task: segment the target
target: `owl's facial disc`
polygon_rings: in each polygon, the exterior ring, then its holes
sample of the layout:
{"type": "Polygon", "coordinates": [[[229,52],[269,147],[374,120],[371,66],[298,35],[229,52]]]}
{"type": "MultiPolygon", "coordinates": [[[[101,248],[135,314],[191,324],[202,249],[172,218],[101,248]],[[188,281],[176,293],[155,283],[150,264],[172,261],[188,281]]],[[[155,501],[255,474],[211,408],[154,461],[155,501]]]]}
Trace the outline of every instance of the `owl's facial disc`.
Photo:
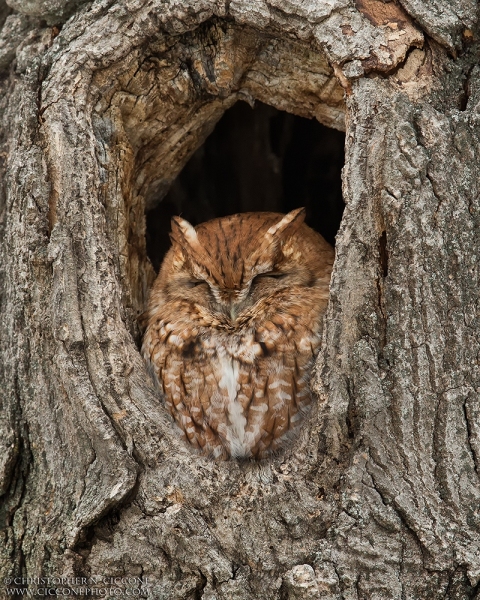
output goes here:
{"type": "Polygon", "coordinates": [[[238,228],[242,226],[243,218],[239,215],[211,221],[208,228],[204,225],[199,226],[198,232],[189,222],[179,217],[173,217],[171,238],[176,251],[178,273],[185,284],[183,288],[186,297],[207,308],[212,314],[226,318],[233,324],[238,320],[245,311],[249,312],[262,299],[269,297],[287,286],[300,283],[294,272],[297,266],[289,254],[289,242],[305,219],[305,209],[297,209],[285,215],[278,215],[278,219],[266,228],[255,229],[249,225],[242,237],[238,235],[238,228]]]}

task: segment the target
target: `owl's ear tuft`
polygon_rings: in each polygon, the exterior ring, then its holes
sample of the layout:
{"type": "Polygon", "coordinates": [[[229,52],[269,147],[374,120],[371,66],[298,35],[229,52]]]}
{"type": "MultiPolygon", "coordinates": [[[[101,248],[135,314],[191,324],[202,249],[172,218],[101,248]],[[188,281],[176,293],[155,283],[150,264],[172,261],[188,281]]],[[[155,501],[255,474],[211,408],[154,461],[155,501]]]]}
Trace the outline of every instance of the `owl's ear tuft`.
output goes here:
{"type": "Polygon", "coordinates": [[[268,229],[266,233],[266,237],[272,239],[277,239],[285,240],[296,232],[305,219],[306,213],[306,209],[303,206],[288,213],[279,221],[268,229]]]}
{"type": "Polygon", "coordinates": [[[196,230],[189,222],[182,218],[176,216],[172,218],[171,225],[172,229],[170,235],[173,245],[179,247],[188,264],[188,268],[193,276],[202,279],[212,277],[218,281],[222,279],[222,274],[215,269],[212,263],[212,258],[198,237],[196,230]]]}
{"type": "Polygon", "coordinates": [[[197,233],[194,228],[189,222],[182,218],[177,216],[173,216],[171,222],[171,229],[170,238],[173,244],[177,244],[186,251],[195,249],[199,244],[197,233]]]}

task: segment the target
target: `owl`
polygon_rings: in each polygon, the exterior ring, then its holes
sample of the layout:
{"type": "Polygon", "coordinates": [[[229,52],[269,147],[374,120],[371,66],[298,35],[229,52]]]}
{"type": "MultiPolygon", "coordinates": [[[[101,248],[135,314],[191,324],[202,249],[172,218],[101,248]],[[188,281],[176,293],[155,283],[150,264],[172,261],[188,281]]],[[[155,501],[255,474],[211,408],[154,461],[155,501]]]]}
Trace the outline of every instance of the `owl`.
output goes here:
{"type": "Polygon", "coordinates": [[[222,459],[262,458],[279,449],[297,431],[312,400],[309,384],[310,372],[321,341],[322,322],[327,303],[334,251],[323,238],[304,223],[305,210],[301,208],[284,215],[268,212],[243,213],[212,220],[194,227],[180,216],[172,218],[172,246],[166,255],[150,295],[142,351],[163,393],[167,407],[189,443],[203,454],[222,459]]]}

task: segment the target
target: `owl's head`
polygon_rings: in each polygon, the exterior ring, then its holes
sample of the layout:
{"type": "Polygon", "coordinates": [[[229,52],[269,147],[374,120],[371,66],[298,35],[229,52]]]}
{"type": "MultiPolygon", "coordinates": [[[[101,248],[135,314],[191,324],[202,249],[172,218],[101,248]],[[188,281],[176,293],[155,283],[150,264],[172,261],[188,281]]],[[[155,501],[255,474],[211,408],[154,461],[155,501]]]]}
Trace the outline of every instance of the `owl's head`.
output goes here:
{"type": "Polygon", "coordinates": [[[323,238],[304,223],[305,209],[299,208],[285,215],[274,213],[243,213],[212,220],[194,227],[187,221],[179,217],[173,217],[171,235],[172,247],[165,257],[154,290],[161,293],[164,299],[192,301],[233,324],[239,317],[263,298],[277,294],[281,290],[299,286],[310,287],[328,282],[331,268],[319,268],[334,252],[323,238]]]}

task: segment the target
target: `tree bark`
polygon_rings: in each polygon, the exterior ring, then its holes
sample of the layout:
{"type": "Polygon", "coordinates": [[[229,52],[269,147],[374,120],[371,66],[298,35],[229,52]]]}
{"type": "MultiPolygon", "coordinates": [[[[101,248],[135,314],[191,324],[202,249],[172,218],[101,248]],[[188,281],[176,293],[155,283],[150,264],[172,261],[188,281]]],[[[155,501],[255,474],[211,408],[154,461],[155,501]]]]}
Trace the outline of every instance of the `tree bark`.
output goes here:
{"type": "MultiPolygon", "coordinates": [[[[256,0],[110,1],[9,0],[0,6],[1,119],[0,270],[0,447],[1,528],[0,572],[3,579],[45,577],[121,577],[97,583],[101,589],[133,588],[154,599],[480,599],[480,380],[479,249],[480,89],[478,7],[474,0],[325,1],[256,0]],[[346,207],[336,244],[336,257],[323,342],[312,385],[319,399],[299,440],[281,456],[261,463],[215,462],[192,454],[179,439],[141,360],[138,316],[143,311],[154,274],[145,250],[145,210],[159,202],[194,151],[201,145],[224,112],[239,99],[257,100],[347,132],[343,184],[346,207]]],[[[53,581],[29,583],[31,590],[58,587],[53,581]]],[[[79,588],[70,578],[61,588],[79,588]]]]}

